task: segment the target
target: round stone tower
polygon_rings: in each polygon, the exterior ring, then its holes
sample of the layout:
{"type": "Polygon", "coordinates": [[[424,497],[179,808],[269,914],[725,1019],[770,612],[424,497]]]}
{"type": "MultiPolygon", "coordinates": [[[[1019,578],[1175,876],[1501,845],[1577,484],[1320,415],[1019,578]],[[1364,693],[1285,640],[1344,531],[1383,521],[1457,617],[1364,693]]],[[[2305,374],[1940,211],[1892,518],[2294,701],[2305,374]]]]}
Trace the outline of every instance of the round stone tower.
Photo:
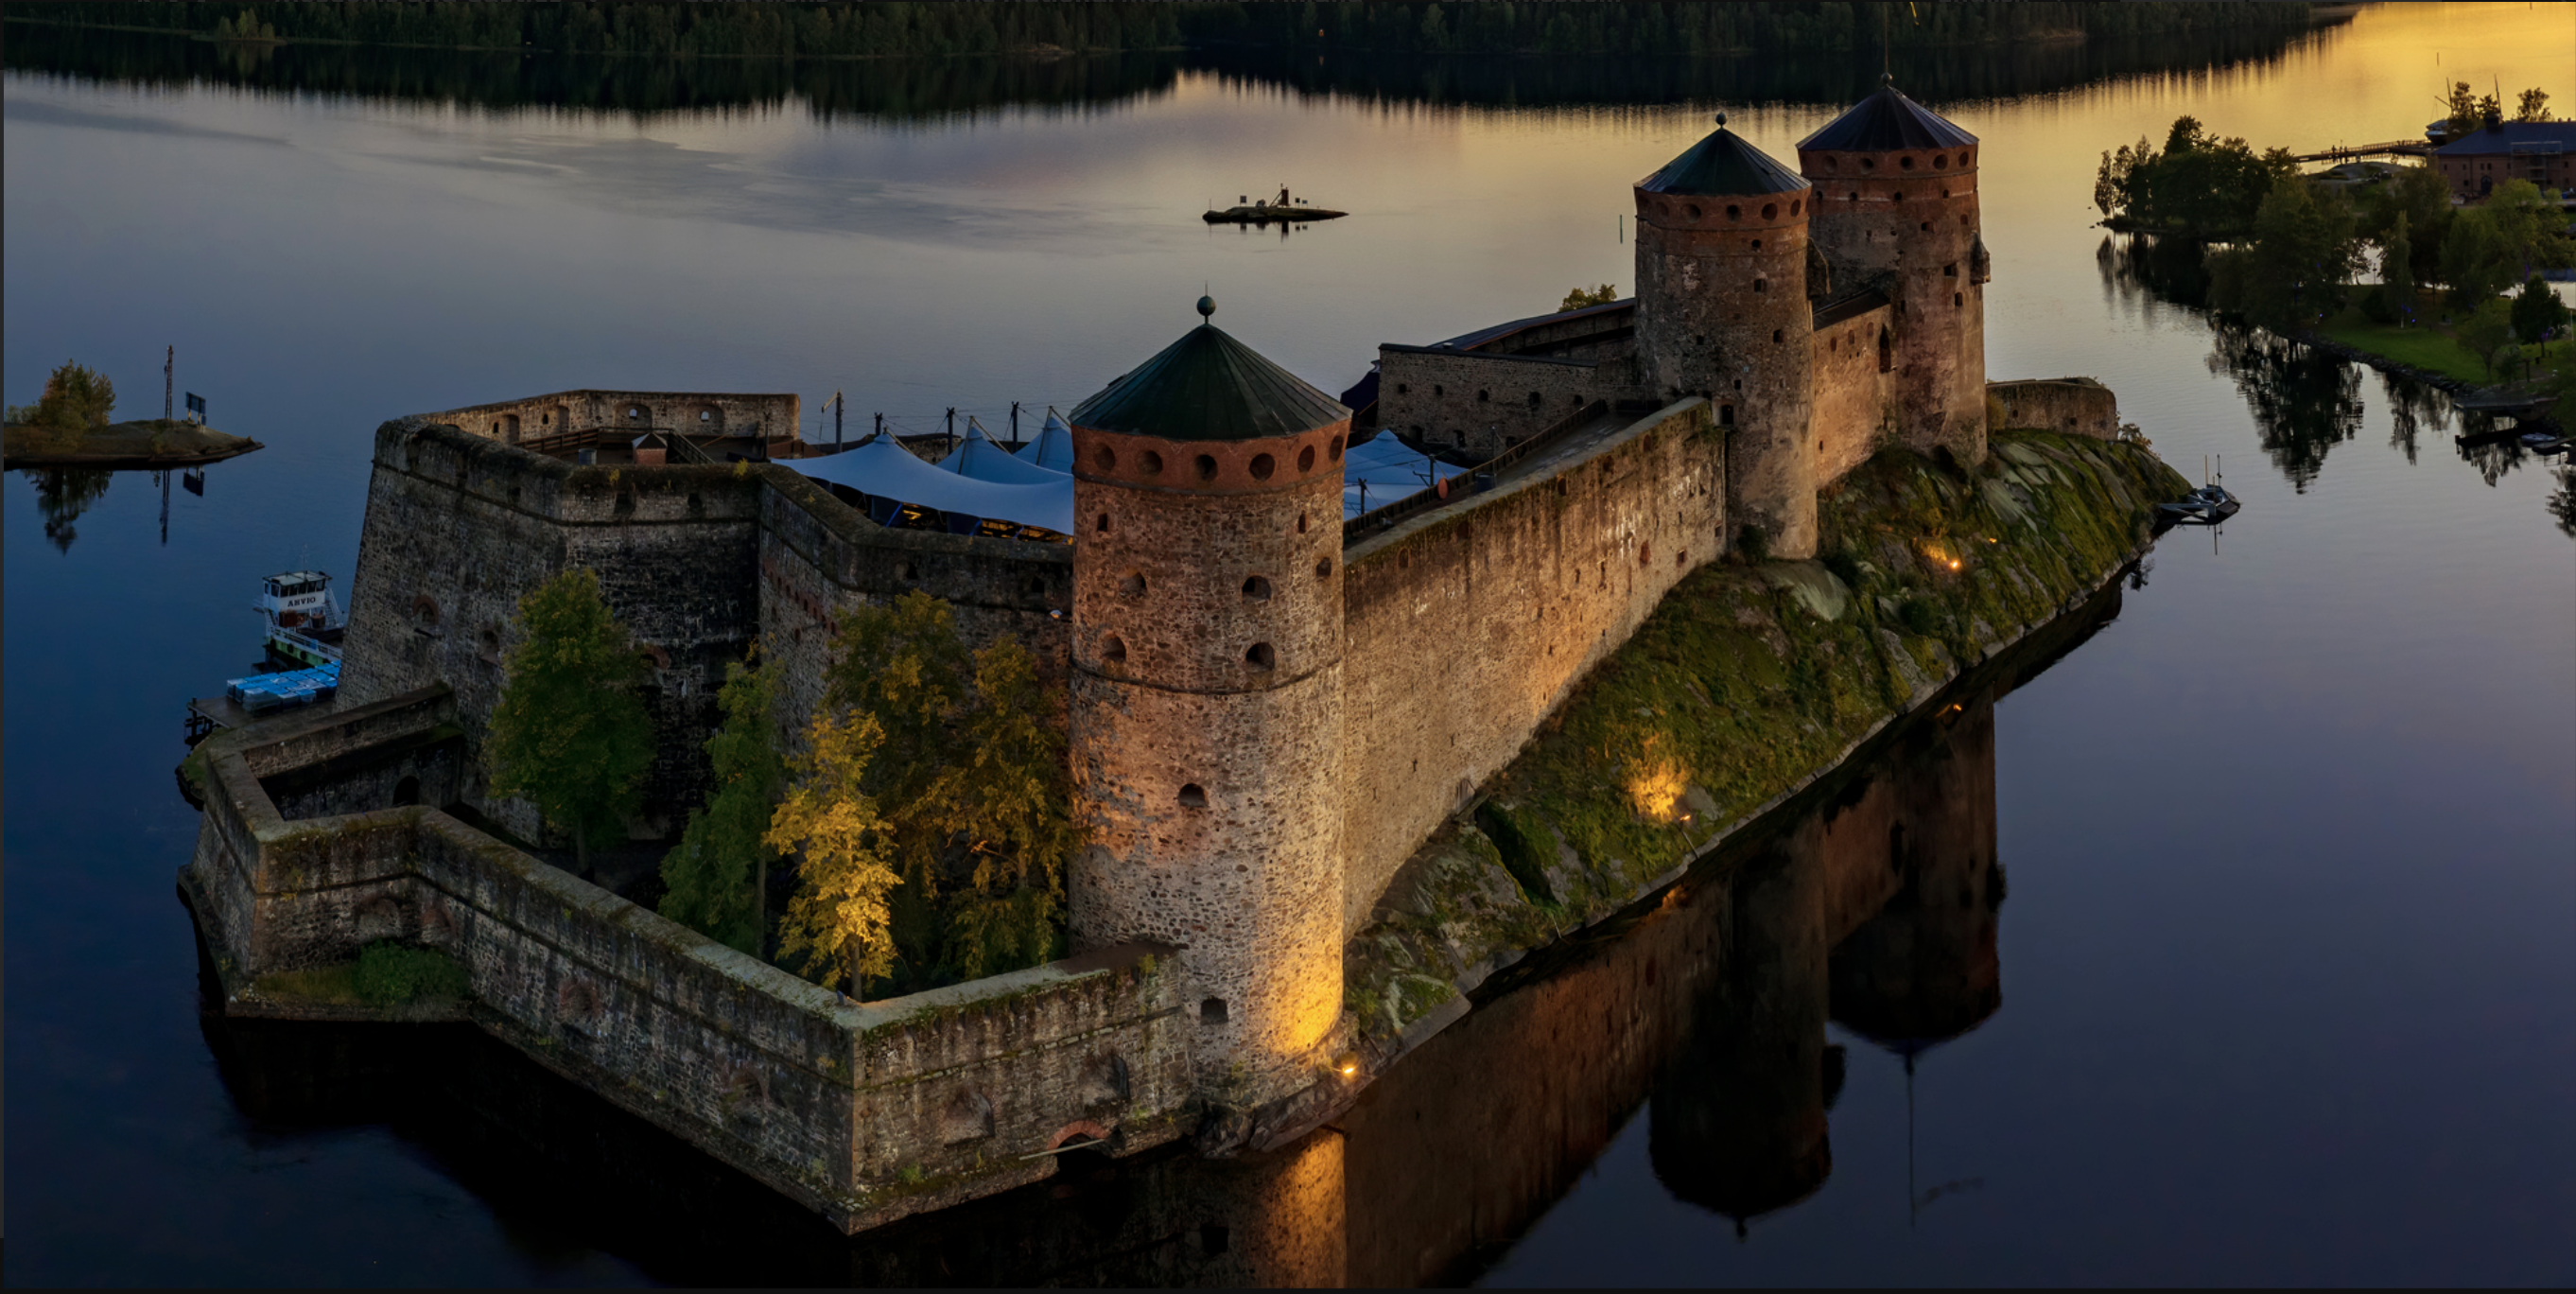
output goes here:
{"type": "Polygon", "coordinates": [[[1815,453],[1811,434],[1813,317],[1806,289],[1810,184],[1725,128],[1722,114],[1716,131],[1635,186],[1639,353],[1646,379],[1662,399],[1707,395],[1726,439],[1729,541],[1756,527],[1772,555],[1812,557],[1816,546],[1815,453]]]}
{"type": "Polygon", "coordinates": [[[1342,461],[1352,412],[1206,322],[1072,412],[1076,506],[1070,731],[1078,816],[1091,842],[1070,877],[1070,930],[1077,950],[1141,940],[1177,945],[1202,1089],[1223,1105],[1244,1108],[1303,1087],[1330,1061],[1342,1004],[1341,853],[1342,461]]]}
{"type": "Polygon", "coordinates": [[[1981,235],[1976,181],[1980,151],[1975,137],[1902,94],[1890,82],[1799,144],[1800,168],[1814,186],[1813,238],[1833,271],[1837,290],[1880,284],[1896,304],[1890,378],[1899,431],[1908,444],[1927,453],[1947,449],[1967,465],[1983,460],[1986,432],[1982,289],[1989,272],[1981,235]]]}

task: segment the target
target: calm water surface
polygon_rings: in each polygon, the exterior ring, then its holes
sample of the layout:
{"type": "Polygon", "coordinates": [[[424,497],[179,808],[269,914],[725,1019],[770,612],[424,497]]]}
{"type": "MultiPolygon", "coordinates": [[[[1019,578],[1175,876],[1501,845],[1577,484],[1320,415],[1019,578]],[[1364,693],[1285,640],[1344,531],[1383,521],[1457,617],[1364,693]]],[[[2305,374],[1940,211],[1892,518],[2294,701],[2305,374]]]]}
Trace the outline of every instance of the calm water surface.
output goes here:
{"type": "MultiPolygon", "coordinates": [[[[1549,308],[1574,284],[1632,283],[1625,188],[1700,135],[1714,102],[1477,107],[1302,90],[1185,68],[1096,100],[900,118],[818,113],[797,97],[717,111],[599,114],[8,73],[0,159],[6,399],[26,403],[65,357],[102,366],[148,415],[165,344],[219,426],[268,443],[164,506],[152,477],[125,473],[81,508],[81,482],[7,481],[5,692],[10,1277],[26,1283],[598,1283],[685,1280],[1480,1280],[1500,1284],[1808,1282],[2576,1282],[2576,629],[2566,478],[2512,450],[2461,451],[2441,399],[2339,365],[2282,362],[2139,289],[2090,222],[2093,157],[2190,112],[2220,132],[2303,148],[2415,134],[2445,74],[2576,97],[2576,21],[2551,8],[2374,8],[2279,55],[2188,74],[2110,76],[1998,99],[1909,85],[1982,139],[1992,374],[2098,376],[2178,468],[2220,456],[2247,508],[2222,533],[2176,532],[2106,626],[2040,674],[1980,680],[1959,727],[1925,730],[1632,930],[1486,1002],[1331,1131],[1270,1162],[1122,1165],[844,1245],[471,1033],[260,1031],[200,1023],[194,941],[171,886],[197,828],[172,783],[182,705],[255,656],[254,580],[297,563],[351,569],[374,425],[394,415],[578,386],[767,390],[830,394],[919,430],[952,404],[999,428],[1010,401],[1069,406],[1185,328],[1204,284],[1233,332],[1327,390],[1357,379],[1381,340],[1422,341],[1549,308]],[[1805,898],[1899,802],[1953,855],[1998,858],[2011,885],[1943,925],[1956,876],[1910,872],[1850,911],[1805,898]],[[1201,205],[1286,184],[1355,216],[1284,237],[1201,226],[1201,205]]],[[[1850,75],[1722,107],[1775,156],[1834,113],[1850,75]]]]}

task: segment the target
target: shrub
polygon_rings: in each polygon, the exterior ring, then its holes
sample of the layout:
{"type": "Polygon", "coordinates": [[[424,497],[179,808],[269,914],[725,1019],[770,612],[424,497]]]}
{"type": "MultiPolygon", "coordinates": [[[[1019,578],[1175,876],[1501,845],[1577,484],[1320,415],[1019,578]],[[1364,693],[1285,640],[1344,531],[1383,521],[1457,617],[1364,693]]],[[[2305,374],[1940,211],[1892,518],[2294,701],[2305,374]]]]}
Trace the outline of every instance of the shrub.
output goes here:
{"type": "Polygon", "coordinates": [[[1899,619],[1909,633],[1919,636],[1936,636],[1944,627],[1947,618],[1938,604],[1931,599],[1918,597],[1907,599],[1899,608],[1899,619]]]}
{"type": "Polygon", "coordinates": [[[469,984],[463,967],[441,951],[380,940],[363,947],[354,973],[354,989],[359,998],[370,1006],[383,1007],[402,1005],[429,999],[466,997],[469,984]]]}

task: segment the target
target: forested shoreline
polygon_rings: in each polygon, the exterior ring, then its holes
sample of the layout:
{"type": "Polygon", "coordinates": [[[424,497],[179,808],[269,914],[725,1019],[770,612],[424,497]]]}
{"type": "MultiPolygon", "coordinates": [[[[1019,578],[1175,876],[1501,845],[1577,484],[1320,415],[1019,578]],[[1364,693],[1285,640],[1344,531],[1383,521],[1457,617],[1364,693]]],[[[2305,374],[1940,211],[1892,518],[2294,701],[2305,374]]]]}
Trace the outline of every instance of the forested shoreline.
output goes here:
{"type": "Polygon", "coordinates": [[[2256,32],[2285,37],[2307,29],[2315,17],[2306,3],[1752,3],[1713,5],[1634,0],[1599,3],[1399,3],[1371,4],[1073,3],[423,4],[303,2],[250,4],[30,3],[9,6],[9,23],[175,33],[240,43],[326,43],[466,50],[704,58],[829,59],[1049,52],[1116,52],[1216,47],[1416,54],[1493,53],[1684,55],[1922,49],[1969,45],[2256,32]]]}

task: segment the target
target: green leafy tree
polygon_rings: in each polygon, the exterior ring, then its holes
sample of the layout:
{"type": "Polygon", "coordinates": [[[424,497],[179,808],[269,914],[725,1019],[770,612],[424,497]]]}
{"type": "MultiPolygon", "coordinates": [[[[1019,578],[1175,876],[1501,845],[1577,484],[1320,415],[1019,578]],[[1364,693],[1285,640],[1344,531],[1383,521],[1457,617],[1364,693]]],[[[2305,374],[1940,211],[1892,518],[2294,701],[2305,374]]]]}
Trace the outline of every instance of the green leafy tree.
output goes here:
{"type": "Polygon", "coordinates": [[[786,781],[786,765],[778,743],[776,680],[773,671],[731,662],[717,699],[725,722],[704,745],[711,760],[714,787],[704,807],[692,811],[679,844],[665,857],[660,871],[666,886],[659,913],[751,955],[762,956],[767,926],[766,902],[768,865],[778,852],[766,839],[786,781]]]}
{"type": "Polygon", "coordinates": [[[819,983],[840,984],[851,997],[860,997],[866,981],[891,972],[895,950],[890,928],[889,897],[900,879],[894,867],[894,830],[863,785],[885,735],[874,716],[861,713],[837,714],[818,712],[807,725],[805,748],[794,758],[794,785],[775,812],[766,842],[777,851],[799,855],[798,887],[782,920],[780,953],[819,983]]]}
{"type": "Polygon", "coordinates": [[[2567,217],[2560,204],[2542,193],[2531,181],[2518,179],[2499,185],[2477,209],[2493,224],[2504,283],[2519,283],[2538,270],[2565,267],[2576,261],[2565,231],[2567,217]]]}
{"type": "Polygon", "coordinates": [[[2417,322],[2418,301],[2414,285],[2410,223],[2407,214],[2401,210],[2396,215],[2394,222],[2379,238],[2381,283],[2376,295],[2382,310],[2391,322],[2410,327],[2417,322]]]}
{"type": "Polygon", "coordinates": [[[958,638],[948,604],[916,592],[885,606],[852,611],[840,621],[844,651],[828,673],[826,704],[877,720],[884,741],[862,787],[885,807],[903,880],[896,929],[904,959],[917,978],[938,969],[967,978],[1042,962],[1054,951],[1064,869],[1079,841],[1067,810],[1071,800],[1067,752],[1033,659],[1016,641],[1002,640],[969,655],[958,638]]]}
{"type": "Polygon", "coordinates": [[[579,867],[589,876],[591,846],[616,838],[638,801],[643,777],[653,758],[653,725],[638,692],[646,670],[627,627],[615,619],[602,598],[596,573],[575,567],[527,593],[519,605],[519,642],[506,659],[504,688],[491,719],[485,750],[494,795],[526,797],[549,822],[573,838],[579,867]]]}
{"type": "Polygon", "coordinates": [[[2536,275],[2525,280],[2522,289],[2513,299],[2509,309],[2512,332],[2526,346],[2542,346],[2549,334],[2567,319],[2567,309],[2556,294],[2543,279],[2536,275]]]}
{"type": "Polygon", "coordinates": [[[116,397],[113,384],[104,374],[75,362],[67,362],[50,373],[36,405],[10,408],[8,421],[24,428],[13,444],[23,450],[66,452],[76,448],[93,431],[108,426],[116,397]]]}
{"type": "Polygon", "coordinates": [[[2448,288],[2450,308],[2457,314],[2469,314],[2496,295],[2512,279],[2507,270],[2509,255],[2492,209],[2480,207],[2461,211],[2452,221],[2443,242],[2440,259],[2441,278],[2448,288]]]}
{"type": "Polygon", "coordinates": [[[2095,199],[2139,226],[2205,239],[2237,238],[2249,234],[2264,198],[2281,179],[2297,175],[2297,167],[2285,151],[2277,149],[2258,155],[2244,139],[2212,137],[2197,119],[2186,115],[2175,121],[2160,152],[2147,139],[2104,156],[2096,176],[2095,199]]]}
{"type": "Polygon", "coordinates": [[[2446,100],[2447,114],[2446,126],[2448,137],[2455,140],[2469,132],[2478,128],[2482,121],[2481,105],[2470,84],[2465,81],[2455,81],[2446,100]]]}
{"type": "Polygon", "coordinates": [[[1559,311],[1569,311],[1593,306],[1609,304],[1618,299],[1615,284],[1605,283],[1588,290],[1580,287],[1571,290],[1559,305],[1559,311]]]}
{"type": "Polygon", "coordinates": [[[2311,182],[2289,182],[2272,187],[2258,211],[2253,244],[2244,263],[2240,295],[2244,312],[2258,322],[2281,328],[2306,328],[2341,309],[2346,289],[2359,269],[2359,249],[2349,208],[2335,193],[2311,182]]]}
{"type": "Polygon", "coordinates": [[[2475,311],[2455,328],[2455,338],[2461,346],[2480,358],[2490,377],[2494,376],[2498,354],[2512,341],[2513,332],[2509,304],[2502,297],[2490,297],[2477,307],[2475,311]]]}

